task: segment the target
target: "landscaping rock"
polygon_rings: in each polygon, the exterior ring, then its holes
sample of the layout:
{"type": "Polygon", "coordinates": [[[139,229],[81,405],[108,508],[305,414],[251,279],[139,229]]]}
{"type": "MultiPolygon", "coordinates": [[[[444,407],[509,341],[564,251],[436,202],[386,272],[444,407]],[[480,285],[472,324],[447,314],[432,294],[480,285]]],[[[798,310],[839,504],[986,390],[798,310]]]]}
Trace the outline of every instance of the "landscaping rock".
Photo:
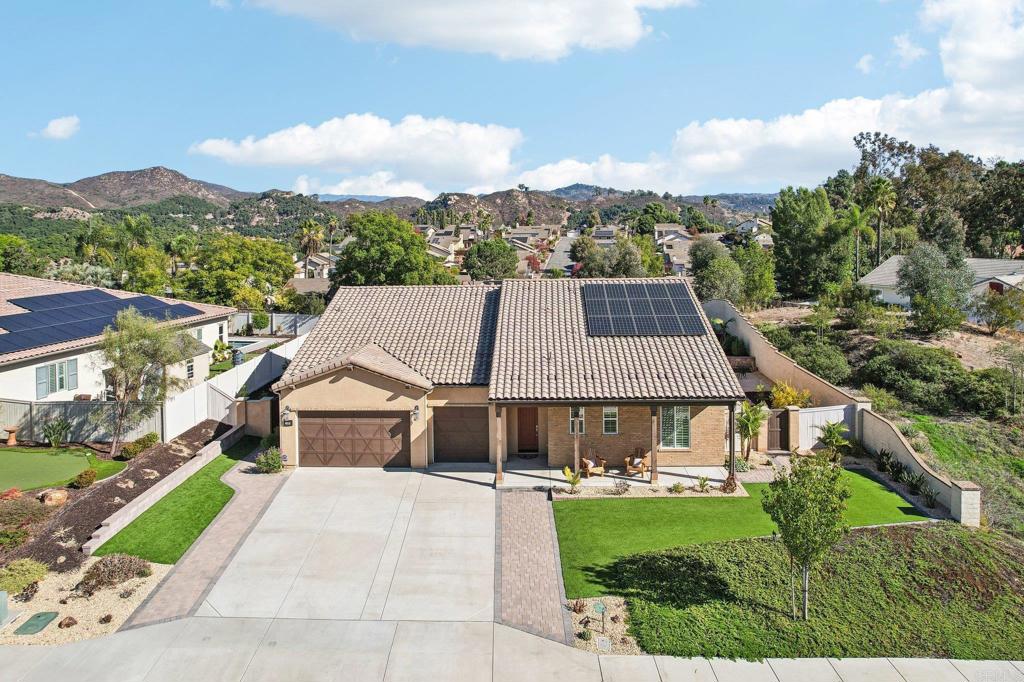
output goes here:
{"type": "Polygon", "coordinates": [[[20,593],[15,597],[17,601],[24,602],[29,602],[34,598],[39,589],[39,582],[34,582],[29,585],[20,593]]]}
{"type": "Polygon", "coordinates": [[[152,469],[142,469],[141,475],[144,479],[151,480],[159,477],[160,473],[152,469]]]}
{"type": "Polygon", "coordinates": [[[58,627],[62,629],[66,629],[74,626],[78,624],[78,622],[74,617],[68,616],[63,619],[58,623],[58,627]]]}
{"type": "Polygon", "coordinates": [[[123,505],[127,502],[119,496],[115,496],[111,501],[112,504],[117,505],[123,505]]]}
{"type": "Polygon", "coordinates": [[[43,492],[40,496],[40,498],[43,504],[48,507],[57,507],[62,506],[68,501],[68,491],[61,489],[51,489],[43,492]]]}
{"type": "Polygon", "coordinates": [[[113,618],[112,614],[108,613],[100,618],[99,621],[100,624],[107,624],[111,622],[113,618]]]}
{"type": "Polygon", "coordinates": [[[123,489],[131,489],[135,487],[135,482],[129,479],[125,479],[116,483],[117,486],[123,489]]]}

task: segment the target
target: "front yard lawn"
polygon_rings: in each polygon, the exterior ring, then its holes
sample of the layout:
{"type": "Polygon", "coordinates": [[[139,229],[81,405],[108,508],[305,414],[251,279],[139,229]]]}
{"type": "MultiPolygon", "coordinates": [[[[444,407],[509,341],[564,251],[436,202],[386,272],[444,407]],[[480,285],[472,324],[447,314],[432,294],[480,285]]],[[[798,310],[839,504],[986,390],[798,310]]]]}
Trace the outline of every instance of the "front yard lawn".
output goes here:
{"type": "Polygon", "coordinates": [[[14,487],[24,490],[28,490],[65,485],[73,480],[78,473],[90,467],[97,471],[97,481],[121,472],[126,462],[99,459],[90,449],[78,447],[48,448],[40,447],[12,447],[0,449],[0,491],[14,487]]]}
{"type": "Polygon", "coordinates": [[[137,556],[156,563],[175,564],[219,513],[234,494],[234,490],[219,479],[237,462],[258,446],[259,438],[245,437],[181,484],[99,548],[95,555],[123,553],[137,556]]]}
{"type": "Polygon", "coordinates": [[[781,543],[768,539],[749,539],[683,547],[627,557],[606,568],[609,589],[628,598],[631,630],[641,648],[651,654],[759,659],[769,657],[930,657],[968,659],[1016,659],[1024,649],[1024,544],[1001,532],[972,531],[950,522],[852,530],[811,574],[811,618],[807,623],[790,619],[789,563],[781,543]]]}
{"type": "MultiPolygon", "coordinates": [[[[775,527],[761,507],[762,492],[768,484],[744,484],[751,497],[742,498],[712,497],[565,500],[553,503],[566,594],[570,598],[616,594],[614,586],[609,584],[606,569],[619,558],[627,555],[685,545],[770,535],[775,527]]],[[[925,520],[923,516],[901,497],[867,476],[852,470],[845,470],[842,478],[851,491],[846,518],[851,527],[925,520]]]]}

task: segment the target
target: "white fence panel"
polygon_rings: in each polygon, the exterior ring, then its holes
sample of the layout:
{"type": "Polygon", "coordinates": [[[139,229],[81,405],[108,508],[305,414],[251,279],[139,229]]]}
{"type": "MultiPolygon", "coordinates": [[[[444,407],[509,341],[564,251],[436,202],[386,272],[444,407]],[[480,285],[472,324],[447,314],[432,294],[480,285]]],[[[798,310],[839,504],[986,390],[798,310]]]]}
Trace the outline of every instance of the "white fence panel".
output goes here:
{"type": "Polygon", "coordinates": [[[224,393],[213,385],[208,383],[208,418],[214,419],[221,422],[229,423],[234,427],[234,420],[232,412],[232,407],[234,403],[234,398],[224,393]]]}
{"type": "MultiPolygon", "coordinates": [[[[54,401],[32,402],[0,400],[0,427],[14,425],[18,426],[17,439],[26,441],[45,442],[43,429],[46,424],[61,418],[66,419],[70,426],[68,442],[110,442],[116,407],[114,403],[94,401],[54,401]]],[[[133,440],[152,431],[162,436],[162,416],[160,406],[156,406],[153,414],[142,420],[138,426],[124,434],[123,440],[133,440]]]]}
{"type": "MultiPolygon", "coordinates": [[[[301,314],[272,312],[267,314],[269,323],[265,328],[252,328],[250,333],[259,334],[289,334],[297,336],[303,335],[312,330],[320,316],[314,316],[301,314]]],[[[253,313],[242,311],[234,314],[231,319],[231,331],[236,334],[245,332],[252,323],[253,313]]]]}
{"type": "Polygon", "coordinates": [[[168,397],[165,403],[165,442],[172,439],[208,418],[208,386],[204,383],[168,397]]]}
{"type": "Polygon", "coordinates": [[[820,444],[820,427],[827,423],[841,421],[845,423],[849,432],[848,437],[854,436],[856,427],[856,405],[841,405],[812,408],[801,408],[799,415],[799,443],[800,449],[811,449],[820,444]]]}

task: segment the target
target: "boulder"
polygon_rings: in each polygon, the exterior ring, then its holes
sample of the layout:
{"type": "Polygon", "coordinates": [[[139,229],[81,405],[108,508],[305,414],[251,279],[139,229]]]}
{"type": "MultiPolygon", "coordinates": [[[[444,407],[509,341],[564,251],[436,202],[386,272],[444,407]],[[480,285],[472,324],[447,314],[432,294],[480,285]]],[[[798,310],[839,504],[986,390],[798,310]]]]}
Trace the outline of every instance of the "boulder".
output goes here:
{"type": "Polygon", "coordinates": [[[58,507],[63,505],[67,502],[68,496],[68,491],[63,489],[50,489],[43,492],[40,496],[40,498],[44,505],[50,507],[58,507]]]}
{"type": "Polygon", "coordinates": [[[63,619],[58,623],[58,627],[62,629],[66,629],[75,626],[78,622],[74,617],[68,616],[63,619]]]}
{"type": "Polygon", "coordinates": [[[135,487],[135,483],[130,479],[126,479],[115,483],[119,488],[126,489],[132,489],[135,487]]]}

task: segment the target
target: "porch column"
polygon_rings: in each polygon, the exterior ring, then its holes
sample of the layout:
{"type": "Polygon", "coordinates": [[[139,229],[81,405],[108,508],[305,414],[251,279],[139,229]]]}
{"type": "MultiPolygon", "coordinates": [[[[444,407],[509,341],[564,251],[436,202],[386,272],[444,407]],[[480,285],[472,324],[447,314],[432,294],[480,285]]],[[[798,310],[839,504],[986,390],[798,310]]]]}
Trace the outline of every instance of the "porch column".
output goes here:
{"type": "Polygon", "coordinates": [[[580,441],[579,424],[573,421],[574,419],[573,414],[577,411],[577,407],[570,407],[570,416],[569,414],[570,423],[573,429],[574,465],[573,471],[578,473],[580,469],[580,441]]]}
{"type": "Polygon", "coordinates": [[[657,456],[659,444],[658,415],[658,407],[654,405],[650,405],[651,423],[651,483],[654,484],[658,482],[658,473],[657,456]]]}
{"type": "Polygon", "coordinates": [[[729,469],[727,478],[722,487],[723,492],[730,493],[734,492],[737,488],[736,478],[735,439],[736,430],[735,425],[735,408],[736,404],[734,402],[729,404],[728,409],[728,425],[729,469]]]}
{"type": "Polygon", "coordinates": [[[503,421],[502,416],[503,410],[501,405],[496,405],[495,409],[496,421],[496,455],[495,459],[496,463],[496,473],[495,484],[498,485],[503,482],[503,421]]]}

